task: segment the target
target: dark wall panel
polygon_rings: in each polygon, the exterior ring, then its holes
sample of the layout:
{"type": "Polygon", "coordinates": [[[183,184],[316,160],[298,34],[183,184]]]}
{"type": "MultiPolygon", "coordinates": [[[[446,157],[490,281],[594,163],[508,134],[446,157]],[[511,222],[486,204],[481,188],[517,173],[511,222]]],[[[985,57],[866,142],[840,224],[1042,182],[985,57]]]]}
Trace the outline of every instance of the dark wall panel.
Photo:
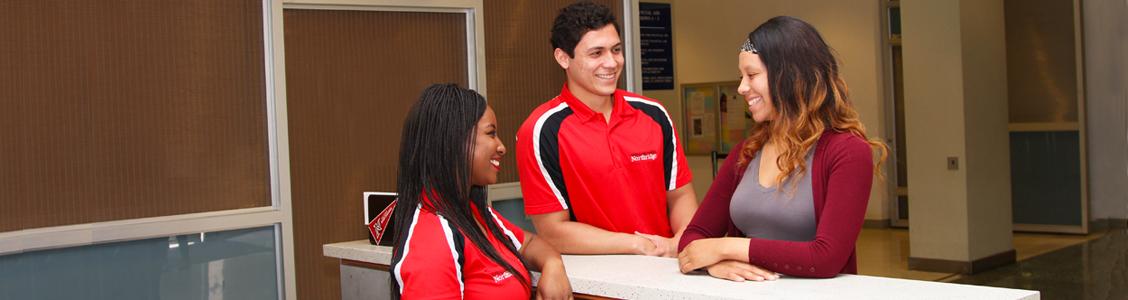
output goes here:
{"type": "Polygon", "coordinates": [[[363,239],[366,233],[362,224],[362,191],[395,191],[399,143],[404,116],[423,89],[431,83],[452,82],[467,86],[466,36],[465,15],[452,13],[430,13],[285,9],[284,14],[289,135],[297,286],[300,299],[339,299],[340,295],[338,261],[322,256],[322,244],[363,239]]]}
{"type": "Polygon", "coordinates": [[[72,1],[0,0],[0,213],[0,232],[32,228],[264,206],[270,203],[261,0],[147,1],[72,1]]]}
{"type": "Polygon", "coordinates": [[[1084,220],[1082,214],[1080,153],[1079,134],[1074,131],[1059,131],[1055,132],[1010,132],[1011,181],[1013,222],[1019,224],[1036,224],[1081,226],[1084,220]]]}

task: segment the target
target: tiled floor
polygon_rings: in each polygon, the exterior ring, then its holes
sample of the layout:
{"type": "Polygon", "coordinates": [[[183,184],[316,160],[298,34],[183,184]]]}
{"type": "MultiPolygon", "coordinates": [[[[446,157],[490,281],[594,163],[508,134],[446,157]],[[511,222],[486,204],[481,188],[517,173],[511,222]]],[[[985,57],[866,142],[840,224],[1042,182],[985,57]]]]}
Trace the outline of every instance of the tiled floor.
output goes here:
{"type": "Polygon", "coordinates": [[[973,275],[961,276],[951,282],[958,283],[1036,290],[1041,291],[1041,299],[1128,299],[1128,229],[1111,230],[1102,237],[1024,260],[1015,264],[973,275]]]}
{"type": "MultiPolygon", "coordinates": [[[[907,229],[871,229],[867,228],[862,231],[857,244],[859,273],[865,275],[869,275],[921,280],[950,280],[955,278],[957,274],[928,272],[908,270],[907,265],[909,254],[909,235],[907,229]]],[[[1101,237],[1104,232],[1081,236],[1077,235],[1014,233],[1014,242],[1017,259],[1020,261],[1101,237]]]]}
{"type": "Polygon", "coordinates": [[[1121,229],[1090,234],[1086,236],[1070,235],[1015,233],[1014,242],[1018,263],[974,275],[964,275],[907,270],[909,251],[909,235],[906,229],[863,229],[857,245],[859,268],[859,274],[920,280],[926,280],[1038,290],[1042,292],[1042,299],[1128,299],[1128,231],[1121,229]]]}
{"type": "Polygon", "coordinates": [[[864,275],[935,281],[954,274],[916,271],[908,270],[907,265],[909,254],[909,235],[906,229],[868,229],[863,229],[856,246],[858,261],[859,274],[864,275]]]}

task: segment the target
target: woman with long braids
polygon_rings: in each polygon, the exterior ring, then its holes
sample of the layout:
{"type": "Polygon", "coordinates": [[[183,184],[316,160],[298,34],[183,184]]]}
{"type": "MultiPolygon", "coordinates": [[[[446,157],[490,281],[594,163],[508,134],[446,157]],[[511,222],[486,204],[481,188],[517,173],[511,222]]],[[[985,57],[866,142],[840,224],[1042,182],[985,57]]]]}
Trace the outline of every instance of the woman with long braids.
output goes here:
{"type": "Polygon", "coordinates": [[[495,115],[482,96],[475,92],[452,84],[428,86],[411,109],[404,123],[400,152],[397,189],[399,196],[394,212],[395,243],[391,267],[392,299],[530,299],[532,288],[529,268],[541,271],[536,298],[555,299],[571,299],[571,289],[559,253],[547,243],[511,224],[487,204],[486,185],[496,183],[502,157],[507,151],[497,135],[497,124],[495,115]]]}
{"type": "Polygon", "coordinates": [[[749,111],[756,124],[751,136],[733,148],[679,243],[679,267],[685,273],[704,268],[711,276],[735,281],[776,279],[782,274],[799,277],[826,278],[842,273],[856,274],[855,242],[861,229],[874,173],[887,156],[887,147],[879,141],[869,140],[848,97],[846,84],[840,76],[837,62],[829,47],[811,25],[793,17],[774,17],[749,34],[738,55],[738,65],[741,81],[737,91],[749,105],[749,111]],[[873,149],[881,153],[878,166],[874,166],[873,149]]]}

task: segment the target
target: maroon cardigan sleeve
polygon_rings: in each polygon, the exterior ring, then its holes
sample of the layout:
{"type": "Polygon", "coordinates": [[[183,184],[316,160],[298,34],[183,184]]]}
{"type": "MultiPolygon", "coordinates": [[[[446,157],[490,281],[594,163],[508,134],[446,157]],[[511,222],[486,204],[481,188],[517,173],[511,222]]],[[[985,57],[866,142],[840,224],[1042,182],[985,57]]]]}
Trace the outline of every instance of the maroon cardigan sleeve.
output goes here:
{"type": "Polygon", "coordinates": [[[735,230],[729,212],[731,198],[737,186],[743,177],[744,169],[738,166],[740,152],[745,142],[743,141],[734,146],[721,166],[715,178],[704,199],[685,230],[679,242],[678,251],[683,250],[691,241],[707,238],[724,237],[728,233],[735,230]]]}
{"type": "Polygon", "coordinates": [[[749,244],[749,263],[792,276],[822,278],[834,277],[841,271],[854,252],[856,241],[861,229],[870,192],[873,174],[872,151],[869,145],[860,138],[848,133],[823,135],[828,140],[817,153],[812,168],[812,184],[816,205],[816,232],[814,240],[803,242],[786,241],[751,238],[749,244]]]}

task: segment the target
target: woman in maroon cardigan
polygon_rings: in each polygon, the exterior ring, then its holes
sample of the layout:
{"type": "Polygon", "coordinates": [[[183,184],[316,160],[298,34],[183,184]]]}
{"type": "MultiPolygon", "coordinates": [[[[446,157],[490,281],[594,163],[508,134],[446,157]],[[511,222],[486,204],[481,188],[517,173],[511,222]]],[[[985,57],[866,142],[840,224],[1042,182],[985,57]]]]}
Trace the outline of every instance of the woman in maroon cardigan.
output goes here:
{"type": "Polygon", "coordinates": [[[679,243],[679,265],[682,272],[706,269],[711,276],[737,281],[778,279],[780,273],[798,277],[826,278],[841,273],[856,274],[855,242],[862,226],[875,168],[872,149],[880,150],[878,165],[888,156],[884,143],[867,139],[865,130],[847,96],[847,88],[839,73],[837,61],[819,34],[811,25],[793,17],[776,17],[766,22],[750,33],[738,56],[741,81],[738,91],[749,104],[749,112],[757,124],[750,137],[733,148],[679,243]]]}

